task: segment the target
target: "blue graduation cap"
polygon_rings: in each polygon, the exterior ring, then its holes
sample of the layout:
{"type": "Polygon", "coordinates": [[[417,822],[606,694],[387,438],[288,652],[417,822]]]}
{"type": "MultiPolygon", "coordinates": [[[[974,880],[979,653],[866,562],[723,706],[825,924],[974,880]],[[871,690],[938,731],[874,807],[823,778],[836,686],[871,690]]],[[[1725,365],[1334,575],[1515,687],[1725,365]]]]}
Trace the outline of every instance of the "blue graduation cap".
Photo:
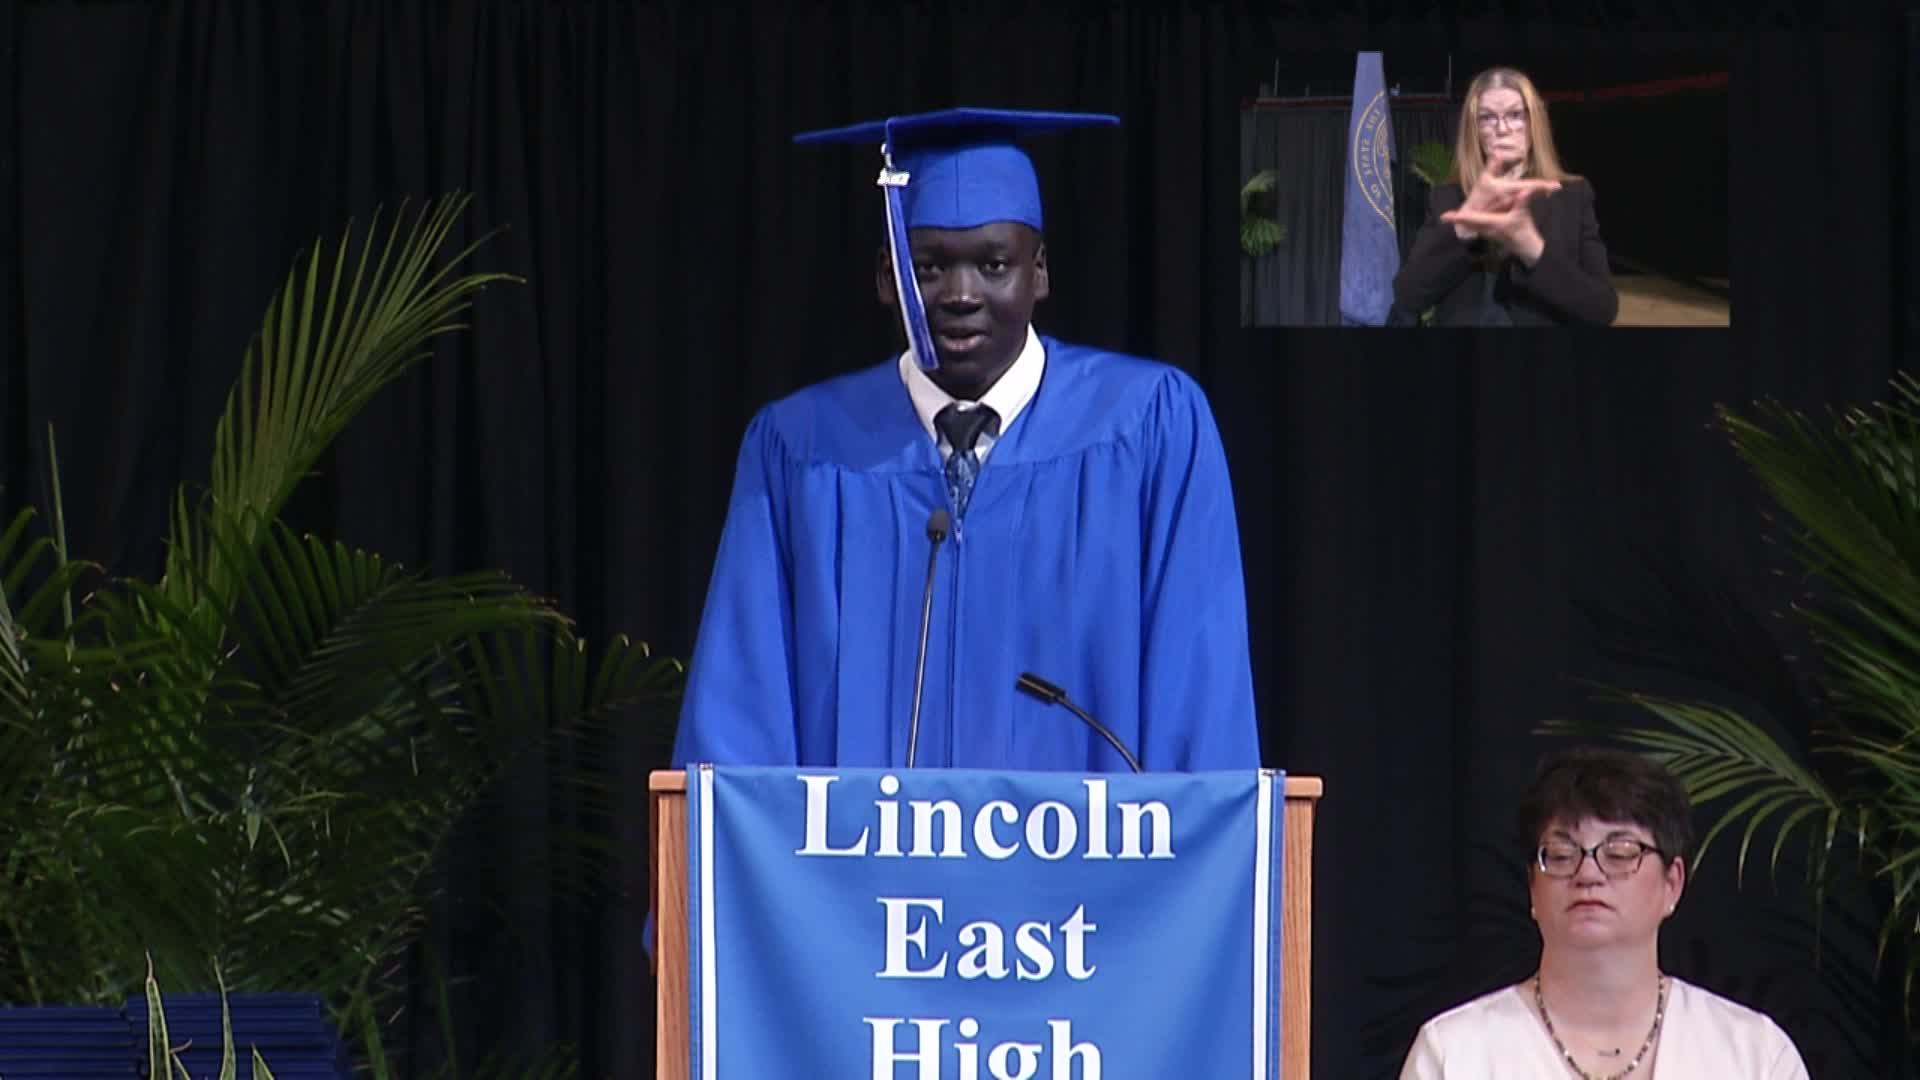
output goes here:
{"type": "Polygon", "coordinates": [[[938,365],[910,256],[908,229],[919,227],[966,229],[1001,221],[1020,222],[1040,231],[1043,221],[1038,181],[1030,159],[1016,143],[1021,136],[1092,125],[1118,126],[1118,117],[1104,114],[964,108],[953,108],[795,135],[796,144],[863,143],[879,145],[884,163],[877,181],[885,197],[889,251],[907,337],[921,367],[930,370],[938,365]]]}

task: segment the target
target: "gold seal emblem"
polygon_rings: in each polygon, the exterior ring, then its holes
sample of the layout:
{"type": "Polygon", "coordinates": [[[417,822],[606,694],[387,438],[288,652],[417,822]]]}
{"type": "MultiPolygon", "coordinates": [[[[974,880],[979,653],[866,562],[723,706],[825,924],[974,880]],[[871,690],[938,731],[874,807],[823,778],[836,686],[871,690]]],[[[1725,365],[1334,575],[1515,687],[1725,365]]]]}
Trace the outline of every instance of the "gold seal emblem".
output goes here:
{"type": "Polygon", "coordinates": [[[1390,123],[1384,88],[1374,95],[1361,112],[1351,139],[1350,162],[1356,184],[1375,213],[1391,227],[1393,223],[1390,160],[1390,123]]]}

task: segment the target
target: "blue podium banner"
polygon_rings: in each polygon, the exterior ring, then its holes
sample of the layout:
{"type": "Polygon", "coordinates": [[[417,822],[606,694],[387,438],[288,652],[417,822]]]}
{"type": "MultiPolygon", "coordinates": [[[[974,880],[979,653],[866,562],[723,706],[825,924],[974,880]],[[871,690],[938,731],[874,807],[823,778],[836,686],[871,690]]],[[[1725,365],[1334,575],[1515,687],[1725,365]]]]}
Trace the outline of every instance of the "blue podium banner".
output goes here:
{"type": "Polygon", "coordinates": [[[1278,771],[1138,775],[920,770],[700,767],[688,770],[692,1080],[834,1077],[838,1080],[1112,1080],[1182,1076],[1275,1080],[1279,1075],[1280,935],[1283,785],[1278,771]]]}

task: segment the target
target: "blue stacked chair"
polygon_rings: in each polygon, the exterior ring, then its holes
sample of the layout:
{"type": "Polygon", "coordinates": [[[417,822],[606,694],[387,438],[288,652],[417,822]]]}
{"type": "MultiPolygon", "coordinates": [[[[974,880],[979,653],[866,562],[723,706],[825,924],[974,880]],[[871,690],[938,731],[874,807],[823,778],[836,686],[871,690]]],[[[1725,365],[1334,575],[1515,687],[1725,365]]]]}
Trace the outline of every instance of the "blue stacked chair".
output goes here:
{"type": "Polygon", "coordinates": [[[0,1009],[0,1080],[130,1080],[138,1075],[145,1043],[137,1043],[123,1011],[110,1007],[20,1007],[0,1009]]]}
{"type": "MultiPolygon", "coordinates": [[[[276,1080],[350,1080],[351,1064],[347,1047],[335,1032],[318,995],[288,993],[251,993],[231,996],[228,1001],[239,1080],[253,1080],[252,1048],[257,1048],[276,1080]]],[[[166,994],[163,999],[169,1038],[176,1049],[188,1044],[179,1056],[194,1080],[218,1077],[222,1044],[220,995],[210,994],[166,994]]],[[[125,1020],[144,1043],[148,1013],[145,997],[128,1000],[125,1020]]],[[[0,1080],[15,1080],[10,1074],[0,1069],[0,1080]]]]}

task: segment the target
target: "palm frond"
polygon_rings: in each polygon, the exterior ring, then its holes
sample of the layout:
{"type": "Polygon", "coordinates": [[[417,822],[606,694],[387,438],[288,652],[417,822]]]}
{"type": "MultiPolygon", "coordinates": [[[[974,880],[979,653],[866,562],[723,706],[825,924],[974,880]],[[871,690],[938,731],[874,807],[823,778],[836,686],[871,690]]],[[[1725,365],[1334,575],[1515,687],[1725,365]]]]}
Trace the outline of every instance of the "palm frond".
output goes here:
{"type": "MultiPolygon", "coordinates": [[[[509,766],[557,795],[549,871],[563,892],[591,887],[610,853],[593,820],[613,806],[606,766],[620,746],[669,734],[682,668],[625,637],[591,648],[552,605],[497,573],[431,575],[287,527],[278,516],[288,497],[358,410],[459,324],[475,293],[507,274],[456,272],[478,242],[444,259],[468,199],[453,195],[312,249],[275,295],[218,422],[209,484],[177,489],[170,503],[165,568],[158,580],[116,579],[68,556],[57,504],[50,537],[25,513],[0,530],[0,821],[0,1001],[117,1002],[139,986],[200,984],[211,959],[224,990],[320,990],[343,1029],[357,1032],[375,1076],[387,1074],[381,1026],[410,995],[406,959],[446,881],[445,848],[509,766]],[[144,973],[125,959],[146,955],[144,973]]],[[[517,1062],[524,1075],[572,1075],[564,1056],[517,1062]]],[[[149,1009],[159,1019],[154,1075],[166,1075],[164,1020],[156,996],[149,1009]]]]}
{"type": "Polygon", "coordinates": [[[1270,208],[1272,200],[1258,197],[1271,195],[1277,188],[1278,170],[1266,169],[1257,172],[1244,183],[1240,192],[1240,221],[1239,234],[1241,251],[1248,257],[1260,257],[1271,252],[1286,239],[1287,230],[1285,226],[1263,210],[1270,208]]]}
{"type": "Polygon", "coordinates": [[[12,629],[14,640],[23,634],[58,636],[64,629],[52,616],[60,614],[71,623],[70,607],[75,589],[97,567],[67,560],[54,536],[29,536],[38,515],[30,508],[22,510],[0,535],[0,615],[12,629]],[[10,597],[20,597],[17,605],[10,597]]]}
{"type": "Polygon", "coordinates": [[[176,1062],[168,1032],[163,1003],[150,956],[144,988],[148,1013],[148,1028],[149,1076],[169,1077],[173,1075],[176,1062]]]}
{"type": "Polygon", "coordinates": [[[1243,254],[1252,257],[1263,256],[1273,251],[1285,240],[1287,233],[1285,226],[1269,218],[1250,215],[1242,218],[1240,226],[1240,244],[1243,254]]]}
{"type": "Polygon", "coordinates": [[[1920,623],[1920,495],[1912,469],[1885,469],[1878,446],[1890,438],[1916,439],[1914,416],[1896,405],[1883,405],[1877,415],[1856,409],[1839,417],[1832,432],[1816,427],[1810,418],[1773,403],[1758,406],[1759,419],[1750,419],[1723,407],[1718,415],[1734,449],[1794,523],[1795,548],[1810,572],[1834,583],[1844,601],[1875,613],[1884,629],[1899,629],[1910,644],[1920,623]]]}
{"type": "Polygon", "coordinates": [[[1901,981],[1909,1000],[1920,969],[1920,381],[1904,374],[1893,379],[1891,400],[1832,414],[1824,422],[1776,403],[1759,403],[1748,413],[1721,406],[1716,422],[1775,505],[1809,592],[1791,611],[1815,645],[1810,711],[1816,717],[1805,752],[1791,753],[1757,724],[1722,706],[1631,695],[1627,698],[1664,725],[1621,729],[1591,723],[1551,725],[1554,730],[1612,734],[1672,765],[1698,802],[1720,804],[1707,843],[1728,829],[1740,828],[1742,871],[1751,841],[1770,828],[1774,835],[1770,862],[1776,866],[1794,836],[1803,841],[1817,908],[1823,901],[1834,853],[1850,847],[1866,880],[1877,886],[1885,916],[1877,940],[1882,964],[1898,942],[1907,968],[1901,981]]]}
{"type": "Polygon", "coordinates": [[[1246,180],[1240,191],[1240,207],[1243,214],[1249,210],[1253,195],[1273,192],[1277,186],[1278,172],[1272,168],[1258,171],[1246,180]]]}
{"type": "MultiPolygon", "coordinates": [[[[500,730],[519,730],[528,741],[518,752],[541,755],[549,783],[581,822],[611,821],[620,789],[609,779],[607,766],[627,739],[670,738],[674,706],[684,681],[684,666],[672,658],[655,656],[646,644],[617,635],[594,656],[588,643],[561,626],[551,634],[492,639],[485,648],[461,654],[461,660],[474,666],[464,682],[484,691],[464,709],[500,730]]],[[[555,824],[548,837],[548,872],[561,897],[585,897],[600,885],[618,853],[595,828],[555,824]]]]}
{"type": "MultiPolygon", "coordinates": [[[[1729,800],[1698,845],[1696,860],[1703,860],[1717,837],[1728,828],[1745,821],[1737,862],[1737,876],[1743,879],[1752,842],[1758,829],[1777,814],[1781,838],[1792,828],[1823,829],[1836,825],[1846,813],[1843,803],[1816,774],[1801,764],[1762,727],[1731,709],[1704,703],[1690,703],[1650,695],[1628,694],[1623,699],[1663,719],[1668,726],[1617,729],[1585,721],[1551,720],[1542,729],[1554,734],[1613,735],[1666,765],[1685,786],[1696,806],[1729,800]]],[[[1779,844],[1770,863],[1777,867],[1779,844]]]]}
{"type": "Polygon", "coordinates": [[[458,321],[473,294],[494,281],[516,280],[501,272],[455,276],[453,268],[478,248],[485,238],[434,265],[471,196],[449,195],[421,208],[411,226],[403,229],[404,207],[383,233],[378,211],[357,241],[351,230],[335,249],[329,270],[317,245],[303,272],[297,270],[270,304],[256,347],[248,349],[240,378],[216,430],[211,495],[223,514],[251,511],[270,519],[345,424],[379,389],[404,372],[434,336],[460,328],[458,321]],[[315,305],[323,276],[327,295],[315,305]]]}
{"type": "Polygon", "coordinates": [[[21,512],[4,532],[0,532],[0,723],[11,717],[24,716],[29,710],[29,671],[24,650],[25,627],[14,616],[9,594],[19,588],[27,571],[31,569],[32,558],[22,559],[15,555],[21,536],[33,518],[32,511],[21,512]]]}
{"type": "Polygon", "coordinates": [[[1409,156],[1409,167],[1413,174],[1430,188],[1453,181],[1455,168],[1452,153],[1445,143],[1438,140],[1426,140],[1415,146],[1409,156]]]}
{"type": "MultiPolygon", "coordinates": [[[[442,262],[439,257],[471,197],[454,193],[422,207],[409,224],[404,207],[384,230],[378,212],[358,237],[350,228],[327,260],[317,244],[303,267],[297,267],[270,303],[257,341],[246,350],[241,373],[216,429],[206,512],[214,521],[257,523],[272,519],[341,430],[372,396],[423,357],[432,338],[458,329],[474,294],[494,282],[519,280],[505,273],[455,273],[454,269],[484,242],[485,236],[442,262]]],[[[219,584],[225,576],[216,557],[197,543],[190,518],[176,512],[167,565],[167,581],[182,582],[190,559],[203,558],[200,577],[219,584]]]]}

